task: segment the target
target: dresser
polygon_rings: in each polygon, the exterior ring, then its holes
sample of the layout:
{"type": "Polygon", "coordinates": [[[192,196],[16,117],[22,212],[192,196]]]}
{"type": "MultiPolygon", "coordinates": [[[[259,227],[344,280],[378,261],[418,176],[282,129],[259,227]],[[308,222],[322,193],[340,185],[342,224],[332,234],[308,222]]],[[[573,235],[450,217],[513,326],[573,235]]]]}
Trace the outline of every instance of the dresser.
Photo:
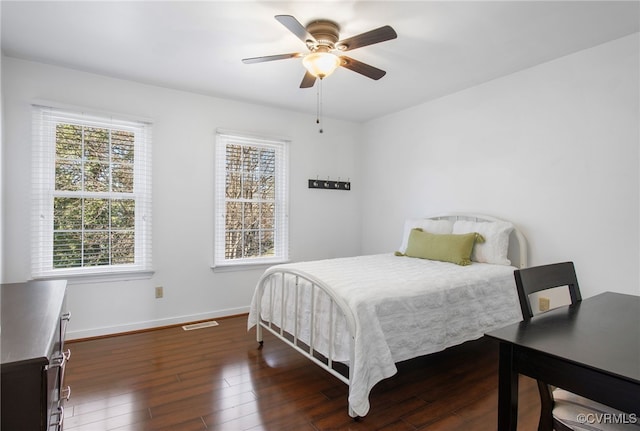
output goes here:
{"type": "Polygon", "coordinates": [[[0,429],[10,431],[61,431],[63,427],[64,409],[64,400],[70,396],[70,387],[64,387],[64,370],[71,353],[64,345],[66,329],[70,314],[66,308],[66,280],[48,280],[22,283],[2,284],[0,297],[1,309],[0,358],[1,410],[0,429]]]}

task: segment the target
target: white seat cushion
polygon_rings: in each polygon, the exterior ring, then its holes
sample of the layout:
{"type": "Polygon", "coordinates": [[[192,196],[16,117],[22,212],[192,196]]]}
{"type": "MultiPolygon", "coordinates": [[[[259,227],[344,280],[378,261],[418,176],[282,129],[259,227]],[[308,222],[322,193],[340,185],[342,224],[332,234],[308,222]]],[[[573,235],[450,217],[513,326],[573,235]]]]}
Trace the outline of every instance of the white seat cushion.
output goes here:
{"type": "Polygon", "coordinates": [[[626,414],[620,411],[572,393],[561,389],[557,389],[553,391],[554,402],[553,416],[567,426],[575,430],[584,431],[640,431],[640,418],[633,414],[626,414]]]}

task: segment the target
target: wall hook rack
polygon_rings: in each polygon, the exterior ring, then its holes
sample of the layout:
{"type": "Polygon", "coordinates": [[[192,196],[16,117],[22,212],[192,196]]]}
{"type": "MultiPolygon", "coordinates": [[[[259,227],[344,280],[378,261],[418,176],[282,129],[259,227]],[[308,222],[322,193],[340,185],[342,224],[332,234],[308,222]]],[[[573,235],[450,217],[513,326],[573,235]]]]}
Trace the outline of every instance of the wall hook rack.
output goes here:
{"type": "Polygon", "coordinates": [[[340,177],[338,180],[330,180],[328,177],[325,181],[318,178],[314,179],[308,179],[308,188],[313,189],[343,190],[351,190],[351,185],[350,181],[340,181],[340,177]]]}

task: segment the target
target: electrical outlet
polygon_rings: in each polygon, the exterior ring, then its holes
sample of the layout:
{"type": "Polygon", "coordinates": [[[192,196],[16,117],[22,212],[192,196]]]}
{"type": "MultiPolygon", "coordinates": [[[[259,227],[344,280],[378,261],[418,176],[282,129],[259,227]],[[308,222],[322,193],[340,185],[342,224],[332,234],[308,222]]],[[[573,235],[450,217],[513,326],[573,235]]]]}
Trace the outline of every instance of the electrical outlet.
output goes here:
{"type": "Polygon", "coordinates": [[[158,286],[156,287],[155,288],[155,298],[158,299],[163,298],[163,288],[162,286],[158,286]]]}
{"type": "Polygon", "coordinates": [[[550,299],[545,297],[539,297],[539,309],[542,313],[542,311],[546,311],[550,309],[550,299]]]}

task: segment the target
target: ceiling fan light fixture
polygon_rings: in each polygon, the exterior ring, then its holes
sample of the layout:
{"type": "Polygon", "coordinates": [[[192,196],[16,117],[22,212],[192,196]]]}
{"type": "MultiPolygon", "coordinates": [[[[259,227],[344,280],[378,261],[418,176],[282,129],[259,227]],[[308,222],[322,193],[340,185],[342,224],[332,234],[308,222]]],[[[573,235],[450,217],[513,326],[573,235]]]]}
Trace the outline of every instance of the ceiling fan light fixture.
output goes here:
{"type": "Polygon", "coordinates": [[[314,52],[307,55],[303,58],[302,63],[309,73],[318,78],[322,79],[327,76],[328,76],[334,72],[340,64],[340,61],[339,57],[329,52],[314,52]]]}

